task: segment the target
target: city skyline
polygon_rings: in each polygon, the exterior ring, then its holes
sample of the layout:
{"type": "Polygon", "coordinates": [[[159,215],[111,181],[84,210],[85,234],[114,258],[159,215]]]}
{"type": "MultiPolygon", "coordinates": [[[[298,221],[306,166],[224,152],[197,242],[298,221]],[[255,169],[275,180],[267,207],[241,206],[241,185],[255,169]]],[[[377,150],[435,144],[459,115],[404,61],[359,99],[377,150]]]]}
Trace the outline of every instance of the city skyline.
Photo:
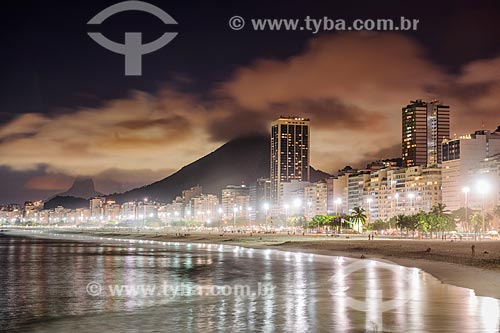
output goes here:
{"type": "MultiPolygon", "coordinates": [[[[96,45],[83,31],[87,21],[106,6],[102,2],[90,1],[77,10],[68,5],[58,4],[59,12],[51,13],[36,3],[32,3],[40,19],[38,26],[29,28],[29,34],[43,31],[48,39],[44,48],[39,41],[21,44],[14,41],[25,38],[26,30],[12,29],[26,17],[16,12],[2,20],[10,34],[6,61],[1,64],[8,74],[3,76],[0,103],[0,176],[9,192],[2,191],[2,202],[47,197],[68,188],[75,176],[91,176],[95,181],[99,190],[106,193],[119,192],[161,179],[234,138],[255,132],[268,133],[268,124],[280,114],[298,114],[313,119],[311,141],[315,143],[310,158],[314,167],[331,173],[347,165],[359,166],[382,157],[399,157],[400,108],[413,99],[431,100],[437,98],[454,109],[451,136],[470,133],[480,128],[482,123],[492,128],[498,126],[496,114],[500,107],[497,97],[499,60],[491,29],[498,20],[491,4],[465,2],[460,6],[432,3],[448,13],[446,19],[420,5],[411,5],[407,13],[419,18],[421,29],[403,34],[394,32],[322,33],[234,31],[205,21],[206,31],[192,27],[189,31],[181,23],[191,21],[193,15],[185,6],[156,3],[179,21],[179,36],[166,48],[145,57],[143,76],[139,78],[123,77],[123,59],[96,45]],[[54,21],[67,23],[63,32],[53,25],[54,21]],[[464,11],[482,13],[463,20],[464,11]],[[239,42],[242,38],[250,42],[242,50],[239,42]],[[450,22],[460,20],[461,34],[456,32],[457,25],[450,22]],[[451,32],[440,28],[447,24],[456,28],[451,32]],[[206,32],[215,37],[208,46],[206,32]],[[56,46],[72,43],[67,50],[56,46]],[[237,51],[229,45],[240,45],[237,51]],[[12,68],[22,68],[18,74],[12,68]]],[[[108,26],[112,35],[127,31],[133,20],[137,28],[152,36],[160,29],[146,18],[125,15],[108,26]]],[[[337,12],[339,4],[318,4],[309,7],[313,16],[337,12]]],[[[234,13],[230,7],[218,10],[203,8],[224,24],[234,13]]],[[[382,10],[371,4],[359,9],[356,15],[375,15],[382,10]]],[[[383,10],[383,17],[403,14],[395,7],[383,10]]],[[[290,8],[291,13],[300,13],[300,8],[290,8]]],[[[259,12],[245,8],[257,18],[259,12]]]]}
{"type": "Polygon", "coordinates": [[[95,332],[151,331],[348,332],[500,332],[500,46],[500,0],[341,1],[174,1],[152,0],[27,0],[9,3],[0,14],[0,220],[0,331],[95,332]]]}
{"type": "MultiPolygon", "coordinates": [[[[305,125],[308,129],[310,120],[302,117],[286,117],[280,116],[275,120],[269,123],[270,130],[268,135],[272,136],[271,137],[271,142],[276,135],[273,134],[273,128],[277,126],[280,122],[288,123],[289,119],[295,124],[293,121],[297,121],[301,122],[304,121],[308,124],[305,125]]],[[[366,169],[370,169],[369,164],[379,161],[388,159],[401,158],[404,156],[405,149],[397,156],[381,156],[377,159],[369,160],[362,162],[357,165],[353,163],[349,163],[344,166],[350,166],[354,165],[356,170],[362,171],[366,169]]],[[[5,205],[18,203],[39,201],[40,200],[46,200],[50,197],[38,197],[34,199],[23,199],[18,202],[8,200],[0,203],[5,205]]],[[[479,131],[479,130],[473,132],[457,136],[456,134],[451,138],[447,138],[439,141],[446,142],[446,139],[449,139],[449,141],[454,142],[463,138],[469,138],[470,135],[473,135],[479,131]]],[[[295,179],[296,181],[308,183],[309,179],[308,174],[306,178],[304,178],[300,175],[297,177],[286,177],[282,179],[282,182],[289,182],[295,179]]],[[[272,177],[273,164],[276,169],[276,161],[273,157],[273,144],[271,143],[270,151],[271,157],[271,169],[269,175],[262,175],[270,178],[273,184],[272,177]]],[[[407,110],[408,106],[404,106],[400,109],[402,109],[403,119],[402,117],[403,130],[400,134],[404,145],[404,140],[407,135],[406,131],[404,130],[405,114],[405,110],[407,110]]],[[[310,133],[307,130],[307,152],[313,149],[314,145],[310,146],[309,137],[310,133]]],[[[339,174],[342,175],[343,171],[339,169],[328,173],[333,176],[335,176],[339,174]]],[[[446,116],[448,125],[450,121],[449,106],[445,106],[446,110],[446,116]]],[[[418,163],[410,166],[416,166],[416,165],[433,167],[434,163],[429,164],[427,163],[418,163]]],[[[271,186],[271,194],[270,203],[274,202],[275,204],[279,205],[277,200],[272,198],[273,186],[271,186]]],[[[135,188],[150,184],[148,183],[144,184],[138,184],[135,188]]],[[[402,167],[408,167],[403,159],[402,163],[402,167]]],[[[82,177],[79,176],[71,179],[72,182],[82,177]]],[[[310,158],[308,153],[306,153],[305,157],[307,161],[310,158]]],[[[277,186],[275,191],[279,192],[280,186],[275,184],[277,186]]],[[[102,193],[103,196],[107,196],[112,193],[102,193]]],[[[129,188],[122,191],[125,192],[134,188],[129,188]]],[[[416,101],[419,103],[423,100],[417,99],[416,101]]],[[[492,128],[491,132],[493,133],[496,130],[492,128]]],[[[434,100],[429,104],[431,104],[438,100],[434,100]]],[[[409,102],[414,103],[414,100],[409,102]]],[[[65,191],[69,188],[64,188],[65,191]]],[[[500,125],[497,127],[500,128],[500,125]]],[[[441,143],[438,145],[441,146],[441,143]]],[[[157,181],[158,179],[153,180],[157,181]]],[[[307,166],[309,167],[309,163],[307,166]]]]}

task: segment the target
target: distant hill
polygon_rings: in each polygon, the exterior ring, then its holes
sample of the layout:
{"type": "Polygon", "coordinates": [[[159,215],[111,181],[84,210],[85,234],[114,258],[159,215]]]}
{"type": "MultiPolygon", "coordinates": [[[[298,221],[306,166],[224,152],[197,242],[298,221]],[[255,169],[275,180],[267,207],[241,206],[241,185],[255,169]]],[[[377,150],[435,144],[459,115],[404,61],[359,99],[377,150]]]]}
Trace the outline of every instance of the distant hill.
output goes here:
{"type": "Polygon", "coordinates": [[[88,199],[98,196],[102,196],[103,194],[96,191],[93,180],[87,177],[77,177],[72,185],[68,190],[53,197],[46,201],[45,200],[44,207],[46,209],[53,209],[60,206],[70,209],[85,208],[89,207],[88,199]]]}
{"type": "MultiPolygon", "coordinates": [[[[227,185],[254,184],[257,179],[262,177],[269,178],[270,166],[270,136],[255,135],[232,140],[222,146],[213,152],[186,166],[170,176],[152,184],[123,193],[112,194],[107,197],[121,203],[128,201],[141,200],[146,197],[152,200],[169,203],[184,190],[201,184],[204,193],[210,193],[220,195],[222,189],[227,185]]],[[[65,196],[61,194],[45,203],[45,207],[50,208],[61,206],[68,208],[88,207],[87,200],[65,196]]],[[[87,180],[63,194],[74,193],[78,195],[89,194],[95,191],[87,180]]],[[[327,178],[331,175],[311,167],[310,173],[312,183],[327,178]]],[[[88,198],[95,196],[91,194],[88,198]]]]}
{"type": "MultiPolygon", "coordinates": [[[[141,200],[145,197],[162,202],[170,202],[185,189],[198,185],[203,186],[203,192],[220,195],[222,189],[229,184],[238,185],[243,183],[249,185],[253,184],[259,177],[269,177],[270,159],[270,136],[255,135],[231,140],[213,152],[186,166],[170,176],[155,183],[120,194],[109,195],[110,197],[120,203],[128,201],[141,200]]],[[[311,168],[311,181],[315,182],[329,177],[330,175],[321,171],[311,168]]]]}
{"type": "Polygon", "coordinates": [[[89,203],[88,199],[72,197],[70,196],[57,196],[52,198],[44,203],[44,209],[53,209],[59,206],[69,209],[87,208],[89,207],[89,203]]]}
{"type": "Polygon", "coordinates": [[[102,193],[97,192],[95,189],[94,183],[92,179],[87,177],[77,177],[74,182],[70,189],[65,192],[59,194],[56,196],[63,197],[73,197],[87,199],[102,195],[102,193]]]}

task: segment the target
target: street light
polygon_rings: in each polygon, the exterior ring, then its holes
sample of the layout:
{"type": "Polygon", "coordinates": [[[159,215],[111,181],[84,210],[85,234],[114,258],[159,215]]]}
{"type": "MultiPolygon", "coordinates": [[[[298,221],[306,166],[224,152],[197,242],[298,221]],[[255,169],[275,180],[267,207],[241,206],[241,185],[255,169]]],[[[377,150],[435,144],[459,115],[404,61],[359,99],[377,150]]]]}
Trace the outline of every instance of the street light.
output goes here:
{"type": "Polygon", "coordinates": [[[410,211],[412,211],[414,210],[413,207],[414,209],[413,204],[413,200],[415,196],[415,194],[414,193],[410,193],[409,192],[408,197],[410,200],[410,211]]]}
{"type": "Polygon", "coordinates": [[[252,207],[247,207],[248,214],[248,218],[250,230],[252,230],[252,224],[251,217],[252,211],[252,207]]]}
{"type": "Polygon", "coordinates": [[[270,206],[267,202],[263,204],[263,208],[265,212],[266,217],[265,218],[265,228],[267,232],[267,226],[268,214],[270,206]]]}
{"type": "Polygon", "coordinates": [[[236,213],[238,210],[238,208],[237,207],[233,207],[233,233],[235,230],[235,225],[236,217],[236,213]]]}
{"type": "Polygon", "coordinates": [[[288,214],[289,205],[287,204],[284,205],[285,211],[285,229],[287,228],[287,224],[288,214]]]}
{"type": "Polygon", "coordinates": [[[338,213],[338,204],[339,206],[342,202],[342,199],[341,198],[337,198],[334,203],[335,203],[335,204],[336,215],[340,215],[338,213]]]}
{"type": "Polygon", "coordinates": [[[371,222],[371,203],[373,202],[373,198],[371,197],[370,196],[367,200],[368,206],[368,220],[370,224],[371,222]]]}
{"type": "Polygon", "coordinates": [[[477,189],[478,191],[481,195],[481,202],[482,222],[482,231],[484,234],[485,230],[485,216],[484,212],[485,200],[485,196],[489,189],[489,185],[486,181],[482,180],[479,180],[477,184],[477,189]]]}
{"type": "Polygon", "coordinates": [[[399,205],[399,193],[397,193],[395,194],[396,202],[396,215],[398,215],[399,205]]]}
{"type": "Polygon", "coordinates": [[[468,226],[468,193],[470,192],[470,188],[467,186],[466,186],[462,188],[462,192],[464,193],[465,197],[465,222],[468,226]]]}

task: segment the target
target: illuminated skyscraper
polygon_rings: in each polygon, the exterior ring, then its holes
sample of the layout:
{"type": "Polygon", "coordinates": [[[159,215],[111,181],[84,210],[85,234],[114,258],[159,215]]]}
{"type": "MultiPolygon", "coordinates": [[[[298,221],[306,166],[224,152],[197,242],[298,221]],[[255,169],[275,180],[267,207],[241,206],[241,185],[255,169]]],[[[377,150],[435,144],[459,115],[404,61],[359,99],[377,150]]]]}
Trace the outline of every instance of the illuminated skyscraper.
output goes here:
{"type": "Polygon", "coordinates": [[[442,160],[442,140],[450,138],[450,110],[449,106],[442,105],[438,100],[434,100],[427,102],[419,99],[414,101],[402,109],[402,158],[404,167],[408,167],[420,165],[429,166],[440,164],[442,160]]]}
{"type": "Polygon", "coordinates": [[[309,149],[310,145],[309,119],[298,117],[281,117],[272,123],[271,132],[271,164],[270,168],[271,188],[271,201],[276,204],[280,202],[279,194],[280,184],[284,182],[299,181],[308,182],[310,178],[310,153],[309,149]]]}

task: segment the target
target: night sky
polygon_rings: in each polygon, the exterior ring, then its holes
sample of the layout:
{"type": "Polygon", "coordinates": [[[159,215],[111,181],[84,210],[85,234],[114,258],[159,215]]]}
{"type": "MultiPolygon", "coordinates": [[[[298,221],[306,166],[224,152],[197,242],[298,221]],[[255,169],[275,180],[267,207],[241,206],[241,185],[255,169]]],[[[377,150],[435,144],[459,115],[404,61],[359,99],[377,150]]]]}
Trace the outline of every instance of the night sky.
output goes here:
{"type": "Polygon", "coordinates": [[[86,22],[103,9],[118,1],[27,1],[6,4],[0,15],[2,49],[0,67],[0,204],[45,198],[68,188],[76,175],[93,176],[99,191],[106,193],[125,190],[163,178],[233,138],[256,132],[267,133],[270,121],[283,113],[310,117],[312,125],[312,165],[331,173],[347,164],[359,166],[372,159],[396,157],[400,154],[401,108],[411,100],[438,98],[452,108],[452,132],[461,135],[481,128],[496,129],[500,122],[500,3],[496,1],[420,1],[411,3],[399,1],[232,1],[228,2],[148,1],[170,14],[180,24],[167,26],[149,13],[125,12],[110,17],[100,26],[89,26],[86,22]],[[250,27],[250,18],[303,18],[308,15],[314,18],[327,16],[333,19],[399,18],[403,16],[420,20],[418,32],[323,32],[315,35],[307,31],[253,31],[250,27]],[[152,41],[167,31],[180,33],[171,43],[156,52],[143,56],[142,77],[124,77],[124,56],[103,49],[86,34],[92,31],[102,32],[109,39],[122,43],[126,32],[142,32],[144,42],[152,41]],[[230,30],[227,20],[237,14],[248,20],[246,27],[239,31],[230,30]]]}

